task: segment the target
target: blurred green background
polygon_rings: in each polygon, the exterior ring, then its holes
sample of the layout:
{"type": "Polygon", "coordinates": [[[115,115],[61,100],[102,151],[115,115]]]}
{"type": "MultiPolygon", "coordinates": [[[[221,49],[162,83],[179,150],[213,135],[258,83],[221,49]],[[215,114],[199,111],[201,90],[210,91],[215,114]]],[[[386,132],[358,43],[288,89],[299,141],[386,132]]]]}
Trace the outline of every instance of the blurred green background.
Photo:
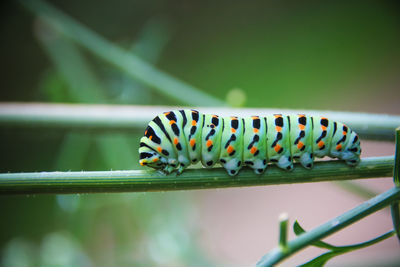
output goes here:
{"type": "MultiPolygon", "coordinates": [[[[321,109],[376,112],[399,114],[400,26],[399,5],[397,1],[343,1],[331,2],[261,1],[252,3],[241,1],[198,2],[192,1],[50,1],[53,5],[116,45],[138,56],[160,69],[233,106],[246,107],[321,109]]],[[[192,192],[55,196],[30,196],[0,197],[2,215],[0,241],[2,266],[188,266],[231,265],[235,262],[230,258],[211,256],[199,240],[204,230],[198,225],[202,218],[192,192]]],[[[186,105],[149,88],[65,37],[15,1],[2,1],[1,6],[1,58],[0,101],[5,102],[15,101],[153,105],[186,105]]],[[[143,133],[76,132],[55,130],[0,128],[1,161],[0,172],[139,169],[137,156],[138,140],[143,133]]],[[[196,106],[209,105],[199,101],[196,106]]],[[[207,199],[207,192],[200,196],[207,199]]],[[[243,261],[246,265],[255,263],[243,261]]]]}

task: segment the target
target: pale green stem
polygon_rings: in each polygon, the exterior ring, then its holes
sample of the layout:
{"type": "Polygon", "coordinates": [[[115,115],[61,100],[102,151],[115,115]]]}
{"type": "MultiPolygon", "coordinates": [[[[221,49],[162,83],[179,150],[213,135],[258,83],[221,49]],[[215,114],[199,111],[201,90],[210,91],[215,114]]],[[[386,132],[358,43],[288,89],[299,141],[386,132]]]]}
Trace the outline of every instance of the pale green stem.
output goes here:
{"type": "Polygon", "coordinates": [[[357,167],[349,167],[342,161],[336,160],[320,162],[316,162],[312,170],[303,169],[299,164],[295,164],[295,168],[291,173],[274,166],[269,166],[263,175],[257,175],[248,168],[243,168],[236,177],[229,176],[223,168],[201,169],[187,169],[180,177],[175,174],[163,175],[155,171],[138,170],[124,171],[73,172],[48,172],[26,173],[6,173],[0,174],[0,194],[78,193],[113,192],[138,192],[218,188],[252,186],[331,181],[385,177],[391,176],[394,162],[393,156],[388,157],[368,158],[363,158],[357,167]]]}
{"type": "MultiPolygon", "coordinates": [[[[167,111],[178,108],[171,106],[137,106],[115,105],[95,105],[61,104],[29,103],[2,103],[0,106],[0,126],[37,127],[59,128],[72,129],[92,129],[123,130],[128,131],[137,130],[144,131],[145,127],[155,116],[167,111]]],[[[196,109],[204,113],[221,115],[222,116],[229,116],[233,115],[242,117],[246,116],[257,115],[264,116],[276,113],[291,114],[303,113],[311,115],[316,115],[325,116],[333,120],[345,123],[360,135],[363,140],[369,138],[383,140],[394,140],[394,129],[400,125],[400,116],[392,115],[348,112],[341,112],[309,110],[293,110],[238,108],[207,108],[201,107],[196,109]]]]}

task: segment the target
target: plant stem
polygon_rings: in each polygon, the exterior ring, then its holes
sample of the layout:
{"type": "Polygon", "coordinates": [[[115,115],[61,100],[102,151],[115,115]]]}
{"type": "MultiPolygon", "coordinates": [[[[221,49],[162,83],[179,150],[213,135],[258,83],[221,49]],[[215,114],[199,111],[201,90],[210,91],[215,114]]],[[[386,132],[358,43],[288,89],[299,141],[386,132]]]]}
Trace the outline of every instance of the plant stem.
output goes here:
{"type": "Polygon", "coordinates": [[[338,182],[334,182],[334,184],[351,193],[359,196],[365,199],[369,199],[376,196],[378,193],[374,191],[363,185],[358,184],[354,181],[336,181],[338,182]]]}
{"type": "Polygon", "coordinates": [[[394,177],[394,184],[398,187],[400,187],[400,128],[399,126],[396,130],[395,135],[396,146],[395,153],[395,161],[393,179],[394,177]]]}
{"type": "Polygon", "coordinates": [[[274,265],[298,251],[312,244],[317,241],[322,239],[339,230],[389,205],[394,201],[400,198],[400,188],[395,187],[365,202],[351,210],[307,232],[288,242],[286,249],[282,250],[279,246],[273,249],[260,260],[257,264],[257,266],[272,266],[274,265]]]}
{"type": "Polygon", "coordinates": [[[393,156],[388,157],[366,158],[362,159],[359,165],[355,167],[349,167],[342,161],[336,160],[320,162],[316,162],[312,170],[303,169],[299,164],[295,164],[295,168],[291,173],[274,166],[269,166],[263,175],[256,175],[251,169],[243,168],[237,177],[230,177],[223,168],[201,169],[187,169],[180,177],[174,174],[163,175],[155,171],[138,170],[124,171],[70,172],[48,172],[26,173],[6,173],[0,174],[0,194],[28,194],[51,193],[85,193],[108,192],[135,192],[201,189],[285,184],[328,181],[384,177],[391,176],[394,162],[393,156]]]}
{"type": "Polygon", "coordinates": [[[283,251],[284,250],[287,248],[287,238],[288,228],[287,230],[288,222],[288,214],[286,213],[282,213],[279,218],[280,223],[279,224],[279,245],[283,251]]]}
{"type": "MultiPolygon", "coordinates": [[[[124,130],[128,131],[140,129],[142,131],[151,120],[157,115],[176,108],[169,106],[137,106],[115,105],[93,105],[71,104],[19,103],[2,103],[0,106],[0,126],[39,127],[61,128],[72,129],[91,129],[124,130]]],[[[243,109],[227,108],[202,108],[195,108],[204,113],[217,114],[223,116],[251,116],[255,114],[262,116],[276,113],[291,114],[304,113],[310,115],[316,115],[325,116],[333,120],[345,123],[358,133],[362,139],[369,138],[383,140],[394,140],[394,130],[400,123],[400,116],[380,114],[357,113],[351,112],[342,112],[307,110],[293,110],[261,109],[247,108],[243,109]]]]}
{"type": "MultiPolygon", "coordinates": [[[[400,128],[399,126],[396,130],[396,145],[394,163],[394,171],[393,175],[394,183],[397,188],[400,188],[400,128]]],[[[396,233],[396,235],[400,243],[400,201],[398,201],[391,204],[391,212],[393,225],[396,233]]]]}

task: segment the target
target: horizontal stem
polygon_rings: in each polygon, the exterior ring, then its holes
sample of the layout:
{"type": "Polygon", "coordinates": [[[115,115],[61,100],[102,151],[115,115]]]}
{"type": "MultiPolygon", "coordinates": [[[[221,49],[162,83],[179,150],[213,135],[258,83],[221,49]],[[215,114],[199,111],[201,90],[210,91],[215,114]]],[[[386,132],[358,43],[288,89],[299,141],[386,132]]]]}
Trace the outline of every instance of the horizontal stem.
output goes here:
{"type": "Polygon", "coordinates": [[[255,175],[253,171],[247,168],[242,169],[237,177],[229,177],[223,168],[202,169],[187,169],[181,176],[172,175],[163,175],[158,172],[145,170],[117,171],[75,172],[48,172],[26,173],[6,173],[0,174],[0,194],[28,194],[51,193],[84,193],[107,192],[135,192],[201,189],[269,185],[329,181],[383,177],[392,176],[394,160],[393,156],[385,157],[363,158],[357,167],[349,167],[343,161],[335,160],[320,162],[315,162],[313,170],[307,170],[297,164],[291,173],[274,166],[269,166],[266,172],[262,175],[255,175]]]}
{"type": "MultiPolygon", "coordinates": [[[[0,126],[37,127],[63,128],[70,129],[87,129],[128,130],[144,130],[145,126],[157,115],[163,112],[178,108],[169,106],[137,106],[115,105],[97,105],[63,104],[27,103],[2,103],[0,106],[0,126]]],[[[383,114],[378,114],[309,110],[295,110],[267,109],[247,108],[243,109],[233,108],[222,108],[218,107],[208,108],[202,107],[196,109],[202,112],[216,114],[223,116],[247,116],[258,115],[263,116],[275,113],[291,114],[304,113],[310,115],[314,115],[325,116],[333,120],[345,123],[358,133],[364,139],[369,138],[383,140],[394,140],[395,128],[400,125],[400,116],[383,114]]]]}
{"type": "Polygon", "coordinates": [[[365,202],[351,210],[346,212],[339,216],[303,234],[288,242],[287,246],[284,250],[279,246],[273,249],[260,260],[257,264],[257,266],[272,266],[298,251],[312,244],[317,241],[322,239],[371,214],[389,205],[396,200],[400,198],[400,188],[395,187],[365,202]]]}

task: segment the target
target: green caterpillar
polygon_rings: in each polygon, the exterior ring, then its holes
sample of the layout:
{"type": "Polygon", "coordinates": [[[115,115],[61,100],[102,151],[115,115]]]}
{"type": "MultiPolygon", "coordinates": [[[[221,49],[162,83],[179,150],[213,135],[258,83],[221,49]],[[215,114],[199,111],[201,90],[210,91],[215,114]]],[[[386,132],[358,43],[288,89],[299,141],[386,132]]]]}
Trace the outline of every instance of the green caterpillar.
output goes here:
{"type": "Polygon", "coordinates": [[[288,170],[293,169],[293,161],[299,161],[304,168],[312,169],[314,158],[327,156],[344,160],[351,166],[358,164],[361,152],[360,141],[357,134],[342,123],[329,120],[323,117],[307,116],[303,114],[284,116],[280,113],[264,117],[254,116],[244,118],[232,117],[220,117],[216,115],[203,114],[194,110],[174,110],[157,116],[148,125],[140,142],[139,152],[140,156],[139,164],[160,170],[168,174],[177,169],[178,174],[182,173],[185,168],[200,161],[204,167],[210,168],[219,161],[231,176],[235,176],[244,165],[254,169],[255,173],[260,174],[264,172],[269,162],[275,163],[278,167],[288,170]]]}

